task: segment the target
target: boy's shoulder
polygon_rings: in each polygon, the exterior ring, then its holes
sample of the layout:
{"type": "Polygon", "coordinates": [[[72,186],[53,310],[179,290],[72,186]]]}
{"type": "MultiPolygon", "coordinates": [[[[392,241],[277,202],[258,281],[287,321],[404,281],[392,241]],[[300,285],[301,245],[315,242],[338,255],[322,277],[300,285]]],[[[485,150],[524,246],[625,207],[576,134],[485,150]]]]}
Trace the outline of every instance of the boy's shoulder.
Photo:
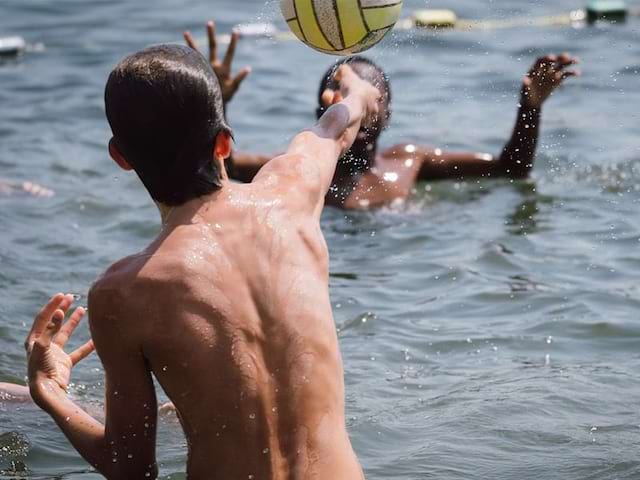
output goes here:
{"type": "Polygon", "coordinates": [[[171,292],[178,286],[188,282],[193,277],[192,272],[188,271],[188,263],[183,252],[175,252],[168,254],[157,252],[150,253],[145,251],[119,260],[109,267],[92,285],[89,295],[90,309],[92,304],[101,307],[106,307],[110,310],[115,310],[117,305],[122,309],[148,308],[148,302],[161,303],[164,298],[170,297],[171,292]]]}

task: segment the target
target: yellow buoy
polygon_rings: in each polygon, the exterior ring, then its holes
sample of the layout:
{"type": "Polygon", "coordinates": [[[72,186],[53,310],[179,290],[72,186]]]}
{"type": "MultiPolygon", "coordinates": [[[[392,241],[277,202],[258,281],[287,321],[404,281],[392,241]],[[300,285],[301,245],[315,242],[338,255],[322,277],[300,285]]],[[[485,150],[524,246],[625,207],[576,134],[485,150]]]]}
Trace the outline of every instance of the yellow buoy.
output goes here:
{"type": "Polygon", "coordinates": [[[429,28],[452,28],[456,26],[457,22],[457,15],[452,10],[418,10],[414,12],[413,17],[414,24],[416,27],[429,28]]]}

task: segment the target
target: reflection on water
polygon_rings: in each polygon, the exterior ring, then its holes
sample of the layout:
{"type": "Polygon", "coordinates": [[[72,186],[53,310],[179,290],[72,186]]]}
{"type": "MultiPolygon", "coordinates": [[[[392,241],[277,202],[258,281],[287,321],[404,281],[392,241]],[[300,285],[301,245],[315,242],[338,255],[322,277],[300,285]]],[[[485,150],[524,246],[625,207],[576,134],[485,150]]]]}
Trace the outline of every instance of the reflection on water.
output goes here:
{"type": "Polygon", "coordinates": [[[542,205],[551,205],[553,201],[551,196],[538,194],[536,182],[520,182],[513,185],[522,197],[522,201],[517,205],[512,214],[508,216],[506,224],[510,227],[510,233],[517,235],[526,235],[536,233],[540,231],[539,220],[540,209],[542,205]]]}
{"type": "MultiPolygon", "coordinates": [[[[638,141],[640,22],[631,19],[626,25],[578,29],[561,28],[439,33],[394,36],[369,54],[389,71],[394,92],[393,125],[383,138],[385,146],[405,140],[452,149],[499,152],[513,125],[520,79],[536,55],[569,50],[582,58],[583,77],[568,84],[545,105],[540,150],[531,182],[477,181],[420,184],[407,204],[376,212],[324,212],[322,223],[332,257],[330,287],[345,367],[348,424],[353,443],[370,479],[639,479],[640,331],[640,257],[640,145],[638,141]]],[[[277,2],[221,0],[217,2],[158,0],[151,9],[145,2],[5,1],[0,8],[0,35],[23,35],[32,43],[43,42],[47,48],[0,64],[0,177],[40,183],[58,192],[52,200],[0,197],[0,381],[21,381],[25,374],[23,340],[35,309],[55,290],[86,293],[93,279],[115,259],[140,249],[158,231],[158,215],[135,177],[118,173],[105,152],[109,133],[104,117],[102,95],[107,72],[125,54],[152,42],[179,41],[182,30],[196,31],[213,14],[224,31],[239,23],[279,19],[277,2]]],[[[296,131],[312,123],[318,82],[332,60],[295,43],[245,40],[238,50],[238,64],[255,68],[228,112],[239,148],[259,152],[279,152],[296,131]]],[[[33,407],[0,404],[0,478],[97,479],[51,422],[33,407]]],[[[449,5],[468,18],[544,15],[581,6],[544,0],[537,2],[494,1],[488,14],[485,2],[462,0],[449,5]]],[[[186,445],[175,420],[161,421],[158,456],[164,479],[183,479],[186,445]]],[[[76,372],[73,390],[92,410],[100,411],[103,396],[102,373],[94,356],[76,372]]],[[[406,10],[427,5],[421,0],[405,0],[406,10]]],[[[75,342],[85,341],[89,334],[83,326],[75,342]]]]}

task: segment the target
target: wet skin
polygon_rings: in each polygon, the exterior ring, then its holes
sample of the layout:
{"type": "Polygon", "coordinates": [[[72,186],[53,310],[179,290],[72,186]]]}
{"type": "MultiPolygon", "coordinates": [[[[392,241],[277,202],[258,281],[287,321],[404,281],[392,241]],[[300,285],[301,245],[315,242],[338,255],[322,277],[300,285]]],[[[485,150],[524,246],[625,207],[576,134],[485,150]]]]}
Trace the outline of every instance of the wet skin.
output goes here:
{"type": "MultiPolygon", "coordinates": [[[[157,477],[155,454],[157,407],[153,375],[174,404],[188,441],[188,479],[234,478],[277,479],[360,479],[364,476],[350,444],[345,424],[343,371],[328,289],[328,251],[318,222],[338,159],[352,144],[362,123],[376,115],[379,91],[359,78],[348,66],[338,70],[343,100],[329,109],[314,128],[295,137],[286,154],[269,161],[250,184],[232,184],[225,176],[221,190],[172,208],[159,204],[164,227],[156,240],[143,251],[115,263],[92,287],[89,298],[91,342],[68,356],[62,349],[85,312],[80,307],[62,324],[74,298],[58,294],[39,313],[25,344],[29,355],[29,386],[34,401],[51,415],[77,450],[108,479],[157,477]],[[94,344],[106,372],[106,409],[104,425],[79,408],[65,393],[73,366],[92,351],[94,344]]],[[[222,133],[216,142],[215,157],[221,162],[230,151],[230,137],[222,133]]],[[[122,167],[127,163],[118,151],[111,154],[122,167]]]]}
{"type": "MultiPolygon", "coordinates": [[[[412,194],[417,182],[450,179],[461,180],[477,178],[526,178],[533,166],[539,133],[542,108],[546,100],[567,78],[579,75],[579,71],[569,69],[579,61],[567,53],[550,55],[538,58],[523,79],[519,106],[513,133],[500,154],[496,156],[485,153],[451,152],[432,147],[416,144],[400,144],[379,151],[378,143],[380,133],[385,130],[390,106],[385,100],[387,94],[381,89],[379,124],[374,126],[372,135],[363,128],[351,149],[340,159],[326,201],[327,205],[347,209],[363,209],[379,207],[403,201],[412,194]]],[[[217,59],[217,48],[214,32],[209,24],[209,47],[211,63],[222,85],[226,85],[225,103],[231,100],[251,70],[246,66],[234,77],[232,73],[232,63],[238,38],[235,34],[225,58],[225,68],[217,59]]],[[[271,157],[261,154],[234,152],[232,160],[228,162],[230,177],[243,182],[250,182],[271,157]]],[[[321,109],[340,99],[336,92],[328,91],[323,95],[321,109]]],[[[188,31],[184,36],[191,48],[198,49],[188,31]]]]}

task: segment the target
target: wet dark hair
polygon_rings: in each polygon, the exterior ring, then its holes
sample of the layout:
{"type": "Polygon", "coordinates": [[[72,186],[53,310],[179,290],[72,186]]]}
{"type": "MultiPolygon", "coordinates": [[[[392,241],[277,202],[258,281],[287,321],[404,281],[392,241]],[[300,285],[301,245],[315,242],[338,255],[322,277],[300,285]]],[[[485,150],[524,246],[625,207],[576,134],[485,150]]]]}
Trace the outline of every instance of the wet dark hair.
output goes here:
{"type": "Polygon", "coordinates": [[[105,91],[106,114],[113,133],[115,145],[134,169],[154,200],[170,206],[180,205],[195,198],[214,192],[222,187],[220,166],[213,156],[216,138],[220,132],[232,133],[224,118],[224,110],[219,83],[208,62],[195,50],[181,45],[160,45],[150,47],[127,57],[118,64],[110,74],[105,91]]]}
{"type": "Polygon", "coordinates": [[[319,119],[327,109],[322,106],[322,95],[326,89],[338,90],[338,86],[333,77],[338,68],[345,64],[349,65],[359,77],[375,86],[384,94],[384,98],[386,105],[386,113],[385,124],[390,118],[391,111],[390,106],[392,96],[390,84],[388,77],[382,68],[366,57],[358,56],[352,56],[340,60],[327,70],[322,78],[318,94],[318,108],[316,114],[319,119]]]}

